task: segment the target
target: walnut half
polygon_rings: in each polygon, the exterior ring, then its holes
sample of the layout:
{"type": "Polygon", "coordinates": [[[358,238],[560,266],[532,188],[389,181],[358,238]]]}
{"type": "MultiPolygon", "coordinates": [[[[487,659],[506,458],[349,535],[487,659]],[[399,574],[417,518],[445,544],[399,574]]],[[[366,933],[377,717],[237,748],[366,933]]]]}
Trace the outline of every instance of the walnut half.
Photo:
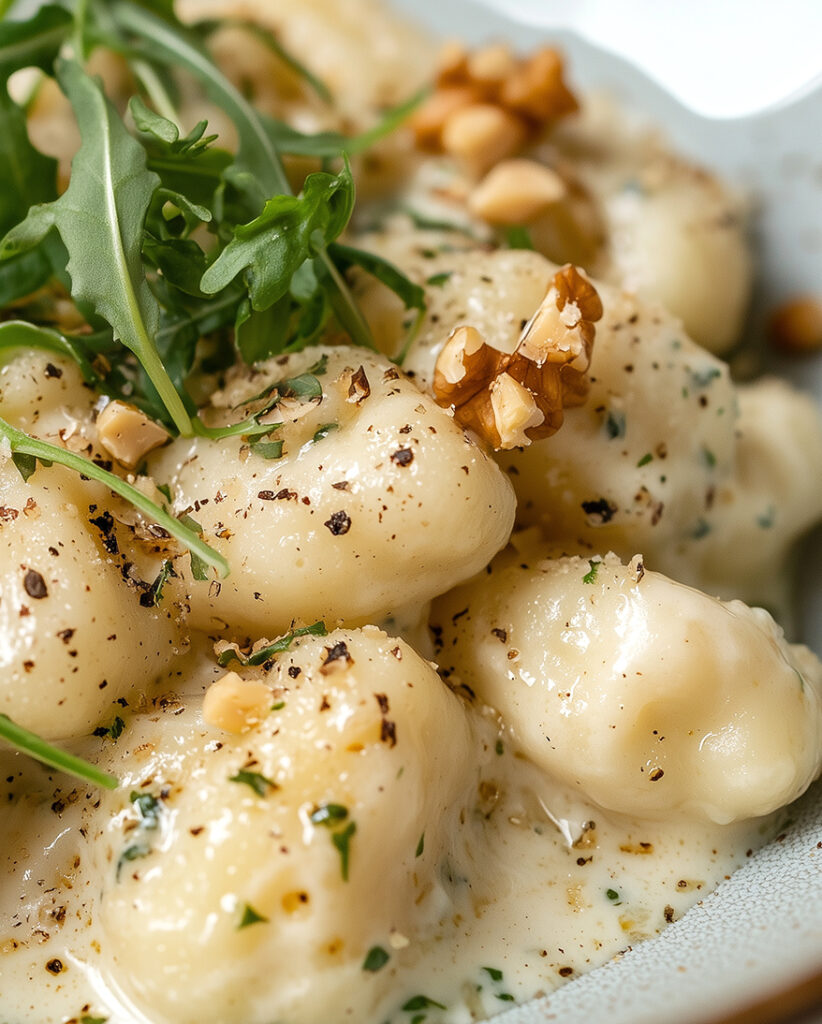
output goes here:
{"type": "Polygon", "coordinates": [[[541,305],[523,329],[515,351],[507,355],[489,346],[475,328],[461,325],[452,332],[438,358],[433,381],[434,396],[439,406],[452,408],[458,423],[473,430],[497,450],[524,446],[555,433],[563,423],[563,409],[583,404],[589,391],[588,372],[595,332],[594,324],[603,314],[602,304],[596,289],[578,268],[568,264],[554,275],[541,305]]]}

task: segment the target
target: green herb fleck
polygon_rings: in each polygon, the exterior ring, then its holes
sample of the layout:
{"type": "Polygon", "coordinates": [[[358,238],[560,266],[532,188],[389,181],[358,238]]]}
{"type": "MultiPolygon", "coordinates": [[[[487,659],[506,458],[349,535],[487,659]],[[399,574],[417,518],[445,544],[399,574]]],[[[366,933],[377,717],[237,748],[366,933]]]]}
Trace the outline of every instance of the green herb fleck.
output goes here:
{"type": "Polygon", "coordinates": [[[136,808],[140,816],[142,828],[152,830],[158,828],[160,815],[162,811],[162,806],[158,799],[151,794],[132,791],[130,795],[130,801],[136,808]]]}
{"type": "Polygon", "coordinates": [[[242,666],[256,666],[262,664],[275,655],[288,650],[295,639],[306,635],[321,636],[327,635],[327,630],[323,622],[319,621],[309,626],[298,628],[281,637],[245,658],[233,647],[227,648],[218,656],[218,663],[221,667],[225,667],[233,660],[238,660],[242,666]]]}
{"type": "Polygon", "coordinates": [[[534,246],[530,231],[527,227],[521,226],[511,226],[505,229],[505,240],[509,249],[520,249],[533,250],[534,246]]]}
{"type": "Polygon", "coordinates": [[[765,512],[757,517],[756,521],[758,526],[763,529],[768,529],[774,526],[776,515],[776,507],[771,504],[765,512]]]}
{"type": "Polygon", "coordinates": [[[701,460],[706,467],[706,468],[711,469],[715,468],[717,462],[715,454],[709,449],[703,446],[701,450],[701,460]]]}
{"type": "Polygon", "coordinates": [[[93,730],[93,735],[99,737],[109,736],[113,740],[117,740],[125,728],[125,722],[118,714],[110,726],[101,726],[93,730]]]}
{"type": "Polygon", "coordinates": [[[637,468],[641,468],[651,462],[654,456],[649,452],[642,456],[637,463],[637,468]]]}
{"type": "Polygon", "coordinates": [[[425,840],[425,835],[424,830],[420,836],[416,849],[415,854],[415,858],[419,858],[423,854],[424,850],[425,840]]]}
{"type": "Polygon", "coordinates": [[[708,535],[711,531],[711,526],[709,522],[701,516],[694,526],[691,532],[691,538],[697,540],[702,539],[708,535]]]}
{"type": "Polygon", "coordinates": [[[374,946],[369,951],[362,965],[362,970],[375,973],[383,968],[388,962],[390,958],[390,954],[383,948],[379,946],[374,946]]]}
{"type": "Polygon", "coordinates": [[[259,913],[250,905],[245,903],[241,918],[236,930],[241,930],[249,926],[259,923],[268,923],[269,919],[259,913]]]}
{"type": "Polygon", "coordinates": [[[349,875],[350,842],[356,831],[356,823],[352,821],[348,825],[343,831],[332,834],[332,842],[339,852],[341,863],[341,876],[344,881],[348,881],[349,875]]]}
{"type": "Polygon", "coordinates": [[[445,1005],[434,1000],[424,995],[418,995],[409,999],[402,1007],[403,1011],[409,1012],[431,1008],[448,1009],[445,1005]]]}
{"type": "Polygon", "coordinates": [[[614,904],[618,904],[621,902],[620,895],[617,891],[612,888],[608,888],[605,894],[608,900],[614,904]]]}
{"type": "Polygon", "coordinates": [[[105,1017],[94,1017],[87,1015],[83,1015],[80,1019],[80,1024],[107,1024],[109,1018],[105,1017]]]}
{"type": "Polygon", "coordinates": [[[326,437],[330,433],[340,428],[337,423],[329,423],[320,426],[313,436],[313,442],[316,443],[326,437]]]}
{"type": "Polygon", "coordinates": [[[258,796],[263,797],[267,796],[269,791],[278,788],[277,784],[260,773],[241,769],[234,775],[229,777],[229,781],[240,784],[248,785],[258,796]]]}
{"type": "Polygon", "coordinates": [[[605,430],[608,437],[611,440],[625,437],[626,429],[626,418],[624,413],[620,411],[609,410],[605,420],[605,430]]]}
{"type": "Polygon", "coordinates": [[[503,977],[503,972],[499,969],[491,967],[483,967],[482,970],[485,971],[494,982],[498,982],[502,981],[503,977]]]}
{"type": "Polygon", "coordinates": [[[426,285],[436,287],[441,287],[445,285],[452,275],[454,271],[448,271],[435,274],[426,279],[426,285]]]}
{"type": "Polygon", "coordinates": [[[147,591],[141,594],[140,601],[141,605],[150,607],[158,605],[162,598],[164,586],[170,577],[177,575],[170,560],[165,560],[157,576],[147,591]]]}
{"type": "Polygon", "coordinates": [[[272,460],[281,458],[283,453],[283,446],[284,442],[281,440],[273,441],[257,441],[250,444],[250,449],[252,453],[266,459],[272,460]]]}
{"type": "Polygon", "coordinates": [[[495,997],[499,1000],[509,1002],[515,1002],[515,997],[510,993],[497,993],[495,997]]]}
{"type": "Polygon", "coordinates": [[[271,711],[276,711],[280,710],[285,707],[285,701],[281,700],[274,703],[271,707],[271,711]]]}
{"type": "Polygon", "coordinates": [[[602,562],[594,560],[589,560],[590,569],[583,577],[583,584],[592,584],[596,581],[599,567],[602,562]]]}
{"type": "Polygon", "coordinates": [[[321,825],[327,827],[333,827],[337,824],[345,820],[348,816],[348,811],[346,807],[342,805],[334,803],[327,803],[320,806],[310,814],[310,821],[315,825],[321,825]]]}
{"type": "Polygon", "coordinates": [[[498,738],[495,743],[495,752],[498,756],[502,756],[504,752],[504,745],[502,739],[498,738]]]}

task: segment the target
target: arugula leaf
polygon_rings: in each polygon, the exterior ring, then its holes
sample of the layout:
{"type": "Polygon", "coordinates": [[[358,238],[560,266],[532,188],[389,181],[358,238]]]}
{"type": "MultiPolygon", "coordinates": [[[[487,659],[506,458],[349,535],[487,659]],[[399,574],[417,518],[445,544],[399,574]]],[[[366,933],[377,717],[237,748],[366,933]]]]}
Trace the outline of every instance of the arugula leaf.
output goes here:
{"type": "Polygon", "coordinates": [[[28,322],[19,320],[11,320],[0,324],[0,354],[5,350],[24,349],[38,349],[69,357],[78,365],[85,380],[99,390],[106,391],[102,380],[90,364],[79,343],[55,330],[37,326],[28,322]]]}
{"type": "Polygon", "coordinates": [[[406,310],[416,310],[417,314],[412,322],[400,352],[395,361],[401,364],[405,357],[418,331],[427,308],[424,288],[414,283],[401,271],[391,263],[376,254],[338,243],[329,246],[329,254],[337,266],[344,269],[354,266],[358,266],[394,292],[401,300],[406,310]]]}
{"type": "Polygon", "coordinates": [[[301,196],[279,195],[269,199],[260,215],[250,223],[237,226],[232,240],[203,275],[200,286],[206,294],[213,294],[230,284],[238,274],[243,273],[253,310],[265,310],[287,293],[293,275],[309,256],[313,256],[342,233],[350,217],[354,201],[354,184],[348,164],[337,175],[319,172],[307,176],[301,196]]]}
{"type": "Polygon", "coordinates": [[[65,466],[89,478],[100,481],[170,533],[204,563],[215,568],[221,577],[225,578],[229,572],[228,564],[223,556],[205,544],[199,536],[148,498],[135,487],[89,460],[58,446],[27,435],[0,418],[0,439],[8,440],[13,456],[19,455],[65,466]]]}
{"type": "Polygon", "coordinates": [[[291,155],[327,159],[339,158],[343,154],[354,156],[370,148],[377,142],[397,129],[400,125],[420,104],[429,91],[426,87],[395,107],[388,110],[373,127],[356,136],[348,136],[332,131],[327,131],[311,134],[303,133],[286,123],[271,117],[264,117],[263,122],[270,138],[280,152],[291,155]]]}
{"type": "MultiPolygon", "coordinates": [[[[119,27],[132,34],[131,47],[151,63],[161,63],[184,69],[195,76],[209,95],[231,118],[238,132],[239,148],[235,165],[236,170],[248,172],[265,194],[289,193],[289,186],[277,150],[266,131],[261,117],[212,61],[195,36],[177,21],[173,24],[126,0],[116,0],[107,6],[119,27]]],[[[115,38],[110,44],[118,49],[118,42],[115,38]]]]}
{"type": "Polygon", "coordinates": [[[0,86],[0,179],[4,183],[0,193],[0,232],[5,232],[24,218],[31,206],[54,199],[57,195],[57,161],[40,153],[30,142],[24,112],[9,96],[5,89],[0,86]]]}
{"type": "Polygon", "coordinates": [[[48,72],[62,45],[69,36],[73,23],[72,15],[63,6],[48,5],[40,8],[34,16],[25,21],[3,20],[0,24],[0,79],[5,82],[15,71],[28,67],[38,67],[48,72]]]}
{"type": "Polygon", "coordinates": [[[259,311],[252,310],[250,301],[246,299],[239,305],[235,327],[235,343],[245,362],[250,365],[264,360],[275,354],[282,352],[286,345],[291,313],[291,302],[288,296],[283,296],[265,310],[259,311]]]}
{"type": "Polygon", "coordinates": [[[141,255],[144,219],[159,179],[145,168],[145,151],[129,134],[98,83],[87,76],[76,62],[58,59],[57,78],[74,108],[83,142],[74,160],[69,186],[59,200],[33,207],[24,221],[10,231],[0,245],[0,260],[34,248],[53,227],[59,232],[69,254],[68,268],[75,300],[88,302],[111,326],[115,336],[137,356],[181,435],[191,435],[191,423],[183,401],[170,381],[152,340],[159,324],[160,309],[146,281],[141,255]]]}
{"type": "Polygon", "coordinates": [[[35,734],[13,722],[8,716],[0,713],[0,739],[33,758],[51,767],[76,777],[82,780],[107,789],[114,789],[119,785],[118,778],[97,768],[84,760],[51,745],[35,734]]]}
{"type": "MultiPolygon", "coordinates": [[[[0,84],[0,178],[4,186],[0,193],[0,233],[4,233],[25,217],[31,206],[57,198],[57,162],[36,150],[29,141],[24,113],[0,84]]],[[[5,305],[33,292],[46,283],[52,275],[49,247],[43,244],[0,266],[0,304],[5,305]]]]}

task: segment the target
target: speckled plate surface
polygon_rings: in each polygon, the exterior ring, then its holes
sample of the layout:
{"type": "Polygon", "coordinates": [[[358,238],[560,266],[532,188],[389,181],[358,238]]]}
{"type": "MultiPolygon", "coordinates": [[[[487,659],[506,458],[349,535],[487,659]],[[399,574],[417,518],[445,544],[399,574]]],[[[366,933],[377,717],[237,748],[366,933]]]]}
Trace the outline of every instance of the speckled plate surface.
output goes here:
{"type": "MultiPolygon", "coordinates": [[[[500,1024],[542,1024],[548,1020],[571,1024],[709,1024],[725,1020],[769,1024],[800,1008],[809,1010],[801,1024],[822,1024],[822,983],[799,985],[822,972],[822,783],[796,804],[784,838],[759,851],[738,872],[657,938],[643,943],[611,963],[567,985],[548,998],[498,1016],[500,1024]]],[[[569,35],[553,35],[569,55],[571,79],[584,88],[607,88],[631,109],[656,121],[680,150],[752,192],[758,208],[753,230],[760,271],[748,335],[759,342],[765,312],[785,297],[801,291],[822,293],[822,94],[810,94],[793,106],[741,121],[707,121],[684,109],[635,69],[569,35]]],[[[395,4],[442,35],[474,41],[503,38],[526,50],[546,34],[504,16],[505,0],[487,0],[488,7],[466,0],[395,0],[395,4]]],[[[822,531],[806,542],[799,556],[798,633],[820,654],[822,649],[822,531]]],[[[765,366],[822,398],[822,358],[781,363],[764,354],[765,366]]]]}

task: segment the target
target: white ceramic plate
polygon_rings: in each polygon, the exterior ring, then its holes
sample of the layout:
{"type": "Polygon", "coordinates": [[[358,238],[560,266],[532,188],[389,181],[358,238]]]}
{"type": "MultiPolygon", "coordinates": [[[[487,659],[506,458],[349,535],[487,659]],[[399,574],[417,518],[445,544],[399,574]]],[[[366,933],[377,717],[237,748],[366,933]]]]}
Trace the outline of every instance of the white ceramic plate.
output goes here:
{"type": "MultiPolygon", "coordinates": [[[[541,1024],[548,1021],[576,1024],[707,1024],[736,1014],[760,1003],[746,1020],[765,1024],[796,1008],[787,995],[767,1008],[761,1003],[822,971],[822,783],[794,807],[793,822],[783,839],[756,853],[742,869],[657,938],[642,944],[619,959],[563,987],[548,998],[500,1016],[500,1024],[541,1024]]],[[[749,336],[760,343],[765,311],[796,292],[822,292],[822,93],[810,94],[792,106],[750,120],[709,122],[686,110],[634,68],[572,36],[562,33],[552,36],[569,56],[571,80],[583,88],[607,88],[631,109],[649,117],[663,129],[677,149],[754,192],[758,202],[754,241],[760,266],[749,336]]],[[[468,40],[505,39],[526,51],[546,34],[468,0],[397,0],[394,4],[441,35],[468,40]]],[[[798,623],[801,637],[822,655],[822,531],[817,531],[800,552],[798,623]]],[[[780,362],[765,354],[769,367],[822,398],[822,359],[780,362]]],[[[802,1023],[822,1022],[822,1009],[802,1023]]],[[[502,9],[505,0],[486,0],[502,9]]],[[[822,1000],[822,982],[814,990],[822,1000]]]]}

